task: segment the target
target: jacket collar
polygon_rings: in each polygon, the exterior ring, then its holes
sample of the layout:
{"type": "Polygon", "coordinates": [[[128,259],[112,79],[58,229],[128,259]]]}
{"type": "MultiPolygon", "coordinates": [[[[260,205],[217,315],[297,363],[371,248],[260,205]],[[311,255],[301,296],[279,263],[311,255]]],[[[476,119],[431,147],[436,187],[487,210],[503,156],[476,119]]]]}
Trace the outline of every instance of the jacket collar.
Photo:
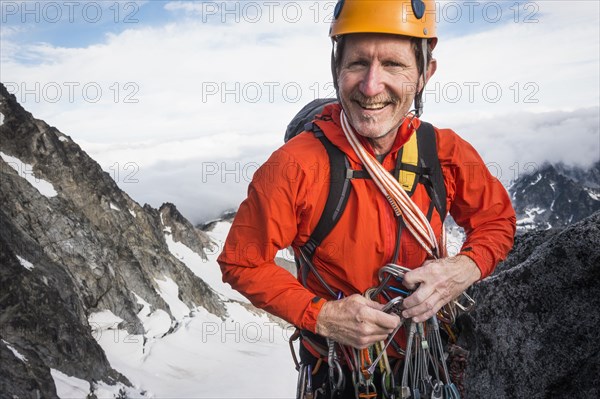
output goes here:
{"type": "MultiPolygon", "coordinates": [[[[340,118],[341,106],[338,102],[326,106],[320,115],[317,115],[315,122],[321,129],[329,140],[357,164],[362,164],[359,158],[354,151],[345,136],[342,128],[340,118]]],[[[420,120],[414,117],[411,124],[410,117],[406,119],[399,128],[393,145],[390,153],[386,155],[386,158],[393,154],[396,154],[409,139],[420,125],[420,120]]],[[[372,155],[374,155],[372,147],[366,138],[359,135],[357,136],[367,151],[372,155]]]]}

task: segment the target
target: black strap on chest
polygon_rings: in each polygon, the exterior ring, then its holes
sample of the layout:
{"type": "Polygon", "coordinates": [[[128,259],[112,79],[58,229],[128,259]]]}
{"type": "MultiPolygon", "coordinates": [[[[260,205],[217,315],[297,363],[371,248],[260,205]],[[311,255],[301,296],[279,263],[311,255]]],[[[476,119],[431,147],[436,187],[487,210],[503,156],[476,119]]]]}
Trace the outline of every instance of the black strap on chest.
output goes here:
{"type": "MultiPolygon", "coordinates": [[[[312,131],[322,144],[328,153],[330,170],[330,181],[329,194],[324,209],[315,229],[306,243],[301,249],[304,256],[311,260],[316,250],[335,227],[343,213],[352,190],[351,179],[371,179],[366,170],[351,170],[347,156],[329,140],[315,123],[311,122],[305,125],[305,130],[312,131]]],[[[446,190],[437,152],[436,138],[433,126],[425,122],[421,122],[420,127],[416,130],[419,156],[419,165],[414,165],[402,163],[402,154],[398,153],[398,159],[395,169],[391,172],[398,179],[401,170],[413,172],[416,176],[412,187],[408,194],[412,196],[418,184],[423,184],[431,200],[431,204],[426,217],[431,220],[433,209],[437,210],[443,223],[446,213],[446,190]]]]}

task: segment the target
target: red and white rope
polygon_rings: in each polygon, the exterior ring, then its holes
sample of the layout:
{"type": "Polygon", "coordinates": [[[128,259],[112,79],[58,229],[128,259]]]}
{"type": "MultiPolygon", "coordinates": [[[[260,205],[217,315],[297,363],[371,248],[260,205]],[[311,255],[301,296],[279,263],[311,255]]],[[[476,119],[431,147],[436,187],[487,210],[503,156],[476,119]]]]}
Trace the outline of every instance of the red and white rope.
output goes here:
{"type": "Polygon", "coordinates": [[[343,130],[347,139],[379,189],[388,201],[397,216],[402,215],[405,225],[413,236],[429,255],[431,258],[437,258],[442,255],[439,251],[438,243],[432,228],[429,222],[421,210],[416,205],[401,186],[399,182],[368,152],[365,149],[358,139],[343,110],[342,109],[340,117],[343,130]]]}

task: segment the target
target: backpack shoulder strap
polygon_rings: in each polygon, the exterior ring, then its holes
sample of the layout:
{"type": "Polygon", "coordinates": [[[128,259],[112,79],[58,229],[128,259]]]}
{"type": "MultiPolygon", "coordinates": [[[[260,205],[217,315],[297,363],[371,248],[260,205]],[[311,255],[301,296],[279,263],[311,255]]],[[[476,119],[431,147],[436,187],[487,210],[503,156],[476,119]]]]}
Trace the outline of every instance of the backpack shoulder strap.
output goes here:
{"type": "Polygon", "coordinates": [[[418,131],[409,138],[409,139],[402,147],[398,155],[398,160],[395,175],[403,189],[411,196],[413,194],[418,182],[417,175],[421,175],[424,171],[419,170],[419,145],[420,141],[418,137],[420,135],[418,131]]]}
{"type": "Polygon", "coordinates": [[[333,229],[339,220],[347,204],[351,189],[350,176],[347,172],[350,168],[348,160],[343,152],[330,142],[320,128],[312,122],[305,125],[305,130],[312,131],[316,138],[318,138],[327,151],[329,160],[330,179],[329,192],[326,203],[316,227],[308,240],[302,249],[311,260],[316,249],[329,234],[333,229]]]}
{"type": "MultiPolygon", "coordinates": [[[[446,213],[446,190],[437,152],[436,134],[432,125],[422,121],[420,127],[405,146],[401,149],[402,153],[398,158],[395,174],[404,188],[411,196],[419,182],[424,184],[433,205],[427,215],[430,220],[433,207],[437,210],[443,223],[446,213]]],[[[316,227],[302,249],[311,260],[316,249],[334,228],[344,211],[352,188],[351,178],[361,178],[351,169],[347,158],[343,152],[330,142],[320,128],[311,121],[304,126],[304,130],[313,132],[325,148],[328,154],[330,171],[330,181],[329,192],[326,203],[316,227]]]]}
{"type": "MultiPolygon", "coordinates": [[[[425,187],[435,208],[440,216],[442,223],[444,220],[447,212],[446,205],[446,189],[437,150],[437,145],[436,134],[432,125],[426,122],[422,122],[417,132],[418,140],[419,162],[423,172],[419,178],[419,180],[425,187]]],[[[429,220],[431,215],[428,215],[429,220]]]]}

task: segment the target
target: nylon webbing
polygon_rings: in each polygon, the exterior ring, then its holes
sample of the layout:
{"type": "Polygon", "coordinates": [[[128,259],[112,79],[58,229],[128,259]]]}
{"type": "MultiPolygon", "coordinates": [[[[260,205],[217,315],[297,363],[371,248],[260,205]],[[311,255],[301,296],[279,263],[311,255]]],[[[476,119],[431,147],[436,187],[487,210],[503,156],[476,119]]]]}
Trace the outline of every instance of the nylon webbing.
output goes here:
{"type": "Polygon", "coordinates": [[[342,109],[340,116],[342,127],[345,134],[352,147],[363,163],[365,168],[369,171],[373,180],[379,189],[386,198],[397,216],[402,216],[407,228],[413,236],[428,254],[431,258],[437,258],[441,257],[439,245],[429,222],[424,214],[416,205],[404,190],[396,179],[391,176],[375,158],[369,153],[365,149],[358,139],[343,110],[342,109]]]}

